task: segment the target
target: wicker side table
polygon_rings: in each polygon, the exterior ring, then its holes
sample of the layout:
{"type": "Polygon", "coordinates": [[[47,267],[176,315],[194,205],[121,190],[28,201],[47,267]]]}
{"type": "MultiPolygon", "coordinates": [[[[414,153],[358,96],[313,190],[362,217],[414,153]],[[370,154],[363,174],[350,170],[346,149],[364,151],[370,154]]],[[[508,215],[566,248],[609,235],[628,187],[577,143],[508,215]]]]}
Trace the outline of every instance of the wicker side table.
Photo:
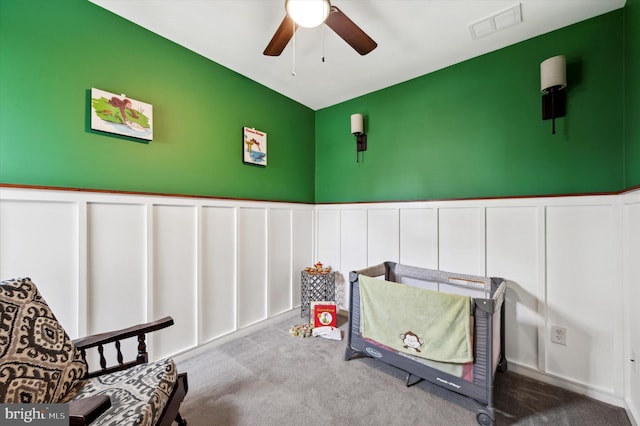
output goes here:
{"type": "Polygon", "coordinates": [[[301,317],[308,316],[310,315],[310,305],[312,301],[335,301],[335,277],[334,272],[323,274],[316,273],[312,274],[302,270],[301,275],[301,317]]]}

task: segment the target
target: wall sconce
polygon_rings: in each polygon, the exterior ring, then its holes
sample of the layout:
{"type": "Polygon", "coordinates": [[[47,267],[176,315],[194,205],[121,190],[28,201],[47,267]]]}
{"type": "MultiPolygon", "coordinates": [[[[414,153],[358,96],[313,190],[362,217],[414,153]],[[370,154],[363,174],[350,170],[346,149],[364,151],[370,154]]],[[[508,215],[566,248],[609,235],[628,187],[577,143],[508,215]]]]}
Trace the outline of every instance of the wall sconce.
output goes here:
{"type": "Polygon", "coordinates": [[[542,104],[542,120],[552,119],[552,134],[555,134],[555,118],[566,116],[566,93],[563,89],[567,86],[566,79],[566,57],[561,55],[550,58],[542,62],[540,66],[541,80],[542,104]]]}
{"type": "Polygon", "coordinates": [[[356,138],[357,150],[356,157],[356,161],[359,162],[359,153],[367,150],[367,136],[364,130],[364,120],[362,114],[351,114],[351,132],[356,138]]]}

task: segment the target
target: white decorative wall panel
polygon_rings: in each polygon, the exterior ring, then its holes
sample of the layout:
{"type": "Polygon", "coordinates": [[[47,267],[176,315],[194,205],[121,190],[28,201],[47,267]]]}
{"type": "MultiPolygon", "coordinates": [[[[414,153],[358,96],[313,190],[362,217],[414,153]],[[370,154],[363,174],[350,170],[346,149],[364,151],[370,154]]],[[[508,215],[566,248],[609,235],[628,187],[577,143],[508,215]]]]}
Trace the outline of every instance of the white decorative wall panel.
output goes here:
{"type": "Polygon", "coordinates": [[[340,210],[321,209],[317,211],[317,230],[316,234],[317,244],[317,254],[313,263],[320,261],[324,264],[330,266],[337,271],[341,270],[340,233],[341,228],[340,223],[340,210]]]}
{"type": "Polygon", "coordinates": [[[485,244],[484,235],[485,227],[483,209],[475,207],[462,207],[458,208],[440,208],[439,213],[439,269],[442,270],[477,275],[485,275],[485,244]]]}
{"type": "Polygon", "coordinates": [[[313,250],[314,213],[310,210],[293,209],[292,213],[293,227],[292,244],[292,306],[297,307],[301,305],[301,271],[306,267],[314,263],[313,250]]]}
{"type": "Polygon", "coordinates": [[[88,203],[87,208],[87,289],[88,333],[99,333],[119,328],[123,328],[135,323],[147,321],[146,305],[146,262],[147,264],[145,206],[139,205],[105,204],[88,203]]]}
{"type": "Polygon", "coordinates": [[[202,208],[201,257],[201,274],[199,306],[200,318],[201,341],[205,342],[236,330],[236,265],[236,209],[231,207],[222,207],[206,206],[202,208]]]}
{"type": "Polygon", "coordinates": [[[268,268],[268,287],[269,291],[268,296],[268,307],[269,317],[292,309],[292,294],[291,296],[292,282],[291,259],[292,258],[291,245],[292,238],[291,231],[292,226],[291,219],[291,210],[279,209],[269,209],[268,268]]]}
{"type": "MultiPolygon", "coordinates": [[[[623,382],[623,323],[620,311],[622,284],[622,235],[621,214],[615,197],[584,197],[480,200],[318,206],[317,245],[319,254],[335,249],[335,240],[340,239],[339,260],[343,272],[374,264],[397,253],[402,263],[472,274],[502,276],[508,280],[506,311],[506,350],[510,365],[559,377],[585,388],[590,395],[613,401],[620,396],[623,382]],[[569,343],[564,348],[550,342],[549,325],[556,324],[567,327],[569,343]],[[576,199],[585,204],[575,207],[576,199]],[[339,236],[334,234],[339,223],[339,236]]],[[[629,257],[637,250],[629,243],[629,257]]]]}
{"type": "MultiPolygon", "coordinates": [[[[127,327],[147,320],[147,235],[146,209],[144,205],[87,203],[87,334],[94,334],[127,327]]],[[[136,339],[130,339],[123,347],[123,353],[135,356],[137,345],[136,339]]]]}
{"type": "Polygon", "coordinates": [[[613,394],[618,384],[616,369],[619,365],[622,330],[622,276],[619,269],[615,268],[620,245],[613,242],[616,231],[613,225],[613,208],[609,206],[580,205],[576,206],[553,206],[547,208],[547,333],[554,324],[567,329],[567,346],[548,343],[546,355],[546,368],[550,373],[576,381],[613,394]]]}
{"type": "Polygon", "coordinates": [[[156,319],[166,316],[172,316],[178,327],[172,327],[153,334],[154,356],[162,357],[177,352],[183,348],[195,346],[197,342],[197,275],[196,271],[197,259],[197,222],[196,207],[187,205],[154,205],[152,209],[153,231],[152,245],[153,249],[152,253],[153,277],[150,281],[151,289],[151,306],[150,319],[156,319]]]}
{"type": "MultiPolygon", "coordinates": [[[[4,279],[27,274],[34,279],[68,332],[74,337],[171,315],[176,322],[173,327],[151,335],[148,341],[152,358],[186,350],[288,309],[300,300],[300,270],[311,263],[315,257],[314,246],[315,218],[313,205],[191,198],[9,188],[0,188],[0,277],[4,279]],[[267,313],[267,279],[270,286],[271,313],[267,313]],[[266,223],[269,208],[275,212],[266,223]]],[[[335,227],[336,244],[339,249],[339,227],[335,227]]]]}
{"type": "Polygon", "coordinates": [[[49,200],[31,200],[27,198],[16,200],[1,199],[0,204],[0,279],[30,277],[38,287],[42,295],[54,311],[57,317],[72,337],[78,337],[79,297],[78,279],[79,271],[78,253],[79,235],[77,225],[78,219],[78,208],[74,203],[49,200]]]}
{"type": "Polygon", "coordinates": [[[434,269],[438,269],[438,230],[437,209],[415,208],[404,208],[400,210],[399,226],[400,230],[400,263],[416,266],[424,268],[434,269]]]}
{"type": "MultiPolygon", "coordinates": [[[[348,272],[391,258],[407,264],[469,273],[504,276],[510,281],[507,296],[507,356],[512,367],[525,366],[535,373],[567,379],[591,395],[625,399],[632,412],[640,412],[639,316],[635,301],[640,300],[640,268],[640,191],[616,196],[567,197],[341,205],[311,205],[225,200],[0,188],[0,278],[31,275],[73,338],[89,330],[105,330],[117,322],[173,315],[177,324],[151,339],[152,357],[184,351],[300,304],[300,270],[318,260],[336,269],[344,293],[348,272]],[[548,328],[553,324],[567,327],[567,346],[551,344],[548,328]],[[104,307],[115,302],[119,303],[113,312],[104,307]]],[[[348,293],[341,294],[343,308],[348,306],[348,293]]]]}
{"type": "Polygon", "coordinates": [[[367,233],[368,228],[367,221],[367,211],[364,209],[346,209],[341,212],[340,237],[341,268],[340,273],[336,278],[337,285],[339,286],[342,299],[338,301],[340,306],[348,307],[350,299],[349,276],[351,271],[364,268],[369,265],[367,249],[368,248],[367,233]]]}
{"type": "Polygon", "coordinates": [[[626,385],[627,403],[636,419],[636,423],[640,422],[640,310],[638,306],[640,299],[640,246],[640,193],[625,207],[625,221],[627,228],[624,233],[625,243],[625,251],[626,277],[625,281],[626,285],[624,309],[627,313],[626,320],[626,344],[624,356],[625,366],[625,377],[629,379],[626,385]]]}
{"type": "Polygon", "coordinates": [[[399,262],[399,213],[397,209],[369,209],[367,221],[367,259],[369,264],[373,265],[388,261],[399,262]]]}
{"type": "Polygon", "coordinates": [[[241,328],[264,319],[267,317],[267,233],[266,209],[260,208],[243,208],[238,209],[238,275],[237,294],[238,326],[241,328]]]}
{"type": "Polygon", "coordinates": [[[543,314],[538,312],[538,304],[544,304],[544,284],[538,274],[540,261],[539,246],[543,241],[544,236],[538,226],[539,220],[538,207],[496,207],[486,209],[487,276],[503,277],[508,279],[508,287],[506,295],[506,351],[509,361],[513,361],[532,368],[538,368],[538,333],[540,327],[544,327],[543,314]]]}
{"type": "Polygon", "coordinates": [[[341,211],[338,209],[319,209],[317,212],[317,224],[316,233],[317,245],[316,256],[313,263],[319,261],[328,266],[331,266],[335,273],[336,287],[336,300],[340,306],[346,306],[345,302],[348,294],[348,271],[345,276],[342,268],[343,260],[341,249],[341,211]]]}

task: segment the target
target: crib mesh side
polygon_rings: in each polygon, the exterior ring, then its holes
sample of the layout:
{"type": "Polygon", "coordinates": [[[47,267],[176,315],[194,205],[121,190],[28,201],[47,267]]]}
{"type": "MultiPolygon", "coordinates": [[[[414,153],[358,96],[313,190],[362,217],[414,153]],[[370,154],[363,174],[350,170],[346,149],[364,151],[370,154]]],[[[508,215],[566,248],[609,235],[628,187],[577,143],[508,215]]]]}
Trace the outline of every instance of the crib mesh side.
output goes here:
{"type": "Polygon", "coordinates": [[[487,350],[487,344],[489,337],[490,314],[475,308],[474,337],[474,367],[473,380],[474,384],[481,385],[485,384],[487,381],[487,377],[491,374],[488,370],[490,363],[491,351],[487,350]]]}
{"type": "Polygon", "coordinates": [[[479,276],[452,272],[422,268],[390,262],[384,262],[387,269],[387,280],[397,282],[401,282],[403,277],[410,278],[419,280],[439,282],[471,289],[476,290],[481,290],[485,292],[485,297],[491,297],[492,289],[491,277],[479,276]]]}

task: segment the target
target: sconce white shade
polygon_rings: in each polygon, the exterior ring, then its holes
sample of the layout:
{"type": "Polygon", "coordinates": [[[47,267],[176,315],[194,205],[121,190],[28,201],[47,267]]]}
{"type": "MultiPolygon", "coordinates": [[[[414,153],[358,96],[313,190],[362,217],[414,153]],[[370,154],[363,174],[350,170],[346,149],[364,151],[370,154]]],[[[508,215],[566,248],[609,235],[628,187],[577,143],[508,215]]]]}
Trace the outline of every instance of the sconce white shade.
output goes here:
{"type": "Polygon", "coordinates": [[[550,88],[555,87],[559,89],[563,89],[567,86],[566,79],[566,60],[565,56],[561,55],[547,59],[541,63],[540,67],[541,79],[541,92],[546,93],[550,88]]]}
{"type": "Polygon", "coordinates": [[[361,114],[352,114],[351,117],[351,133],[354,134],[360,134],[364,133],[363,119],[363,115],[361,114]]]}
{"type": "Polygon", "coordinates": [[[288,15],[299,25],[303,27],[310,28],[318,26],[324,22],[328,16],[331,8],[329,0],[287,0],[285,4],[285,8],[288,15]]]}

